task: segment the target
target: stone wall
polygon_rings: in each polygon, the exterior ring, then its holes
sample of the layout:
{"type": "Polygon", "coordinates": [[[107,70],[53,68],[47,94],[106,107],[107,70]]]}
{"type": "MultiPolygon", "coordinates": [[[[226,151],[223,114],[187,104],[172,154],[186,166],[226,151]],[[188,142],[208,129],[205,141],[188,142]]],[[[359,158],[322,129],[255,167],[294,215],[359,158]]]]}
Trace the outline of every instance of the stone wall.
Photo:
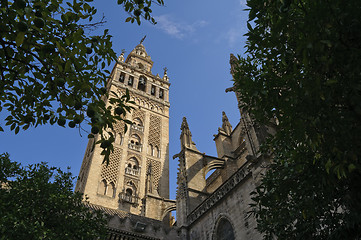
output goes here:
{"type": "Polygon", "coordinates": [[[250,193],[255,189],[254,172],[258,175],[258,171],[249,165],[241,168],[223,184],[188,216],[188,220],[190,224],[188,228],[189,239],[215,239],[215,230],[217,223],[221,218],[225,218],[232,224],[234,232],[235,239],[262,239],[262,235],[255,229],[256,225],[255,219],[249,215],[251,199],[250,193]]]}

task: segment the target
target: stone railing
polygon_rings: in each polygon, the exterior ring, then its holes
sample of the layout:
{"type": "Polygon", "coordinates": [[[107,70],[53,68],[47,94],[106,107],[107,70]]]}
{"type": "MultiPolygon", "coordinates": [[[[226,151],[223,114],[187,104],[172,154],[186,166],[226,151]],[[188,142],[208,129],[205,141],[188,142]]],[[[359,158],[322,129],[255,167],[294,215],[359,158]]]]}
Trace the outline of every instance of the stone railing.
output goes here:
{"type": "Polygon", "coordinates": [[[121,192],[120,194],[119,192],[119,200],[125,202],[127,202],[133,204],[138,204],[139,200],[139,197],[137,196],[126,194],[125,192],[121,192]]]}
{"type": "Polygon", "coordinates": [[[141,152],[142,150],[142,145],[140,144],[138,145],[133,143],[129,143],[128,146],[128,148],[136,151],[141,152]]]}
{"type": "Polygon", "coordinates": [[[189,225],[190,225],[203,214],[207,211],[219,201],[229,192],[243,180],[252,173],[246,167],[247,164],[242,167],[236,172],[225,182],[217,189],[206,199],[195,209],[187,216],[187,220],[189,225]]]}
{"type": "Polygon", "coordinates": [[[144,131],[144,126],[140,126],[135,124],[132,124],[131,127],[132,129],[142,132],[144,131]]]}
{"type": "Polygon", "coordinates": [[[139,169],[135,169],[128,167],[125,168],[125,173],[131,175],[138,176],[139,172],[139,169]]]}

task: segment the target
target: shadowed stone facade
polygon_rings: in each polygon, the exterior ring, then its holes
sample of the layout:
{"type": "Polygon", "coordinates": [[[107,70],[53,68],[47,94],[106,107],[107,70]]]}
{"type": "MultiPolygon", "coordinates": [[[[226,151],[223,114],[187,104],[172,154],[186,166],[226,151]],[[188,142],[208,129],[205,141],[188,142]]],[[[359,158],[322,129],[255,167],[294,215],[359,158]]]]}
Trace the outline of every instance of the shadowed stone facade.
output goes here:
{"type": "MultiPolygon", "coordinates": [[[[250,239],[255,240],[262,239],[262,235],[256,230],[256,221],[250,213],[251,193],[260,182],[261,176],[270,160],[270,156],[264,156],[259,153],[260,144],[264,141],[269,134],[274,134],[275,124],[271,122],[268,127],[257,125],[246,111],[240,109],[241,120],[233,129],[227,118],[226,113],[222,112],[222,125],[214,136],[217,152],[217,157],[207,155],[199,151],[192,139],[192,135],[186,119],[184,117],[181,128],[181,151],[172,158],[179,158],[179,170],[177,178],[178,189],[176,198],[177,204],[177,226],[180,230],[182,239],[208,239],[219,240],[250,239]],[[208,178],[205,177],[210,170],[215,170],[208,178]]],[[[230,63],[232,76],[236,64],[235,57],[231,55],[230,63]]],[[[226,92],[234,91],[235,86],[226,90],[226,92]]],[[[240,97],[236,94],[238,101],[240,97]]]]}
{"type": "MultiPolygon", "coordinates": [[[[124,123],[119,123],[115,128],[116,141],[109,165],[102,164],[101,148],[93,143],[98,139],[90,139],[82,164],[76,189],[89,197],[89,208],[103,210],[109,217],[109,239],[207,239],[222,240],[245,239],[262,239],[262,235],[255,229],[256,221],[250,214],[251,193],[259,183],[261,175],[271,158],[259,154],[259,147],[268,134],[272,134],[274,130],[271,123],[268,127],[257,125],[248,113],[240,109],[240,122],[233,129],[224,111],[221,116],[222,124],[214,138],[218,156],[210,156],[199,151],[192,139],[192,135],[185,116],[182,121],[180,138],[181,146],[180,152],[172,157],[180,162],[177,177],[177,193],[176,200],[169,199],[169,89],[170,83],[165,69],[163,78],[151,73],[153,63],[141,42],[127,57],[125,61],[123,52],[113,69],[108,84],[108,90],[123,94],[129,90],[134,109],[126,117],[133,122],[126,133],[124,129],[124,123]],[[173,224],[169,213],[175,209],[177,213],[177,221],[173,224]],[[207,172],[215,171],[206,179],[207,172]]],[[[234,70],[235,58],[231,54],[231,74],[234,70]]],[[[233,91],[234,87],[225,91],[233,91]]]]}

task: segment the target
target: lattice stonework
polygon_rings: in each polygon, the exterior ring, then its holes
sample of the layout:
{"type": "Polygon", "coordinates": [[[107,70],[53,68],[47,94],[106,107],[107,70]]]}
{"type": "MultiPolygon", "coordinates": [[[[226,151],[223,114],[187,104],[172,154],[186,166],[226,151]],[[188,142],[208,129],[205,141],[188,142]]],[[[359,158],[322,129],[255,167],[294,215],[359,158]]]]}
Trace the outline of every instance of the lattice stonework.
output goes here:
{"type": "Polygon", "coordinates": [[[139,118],[142,122],[144,124],[145,115],[144,111],[138,109],[134,109],[132,115],[132,119],[139,118]]]}
{"type": "Polygon", "coordinates": [[[113,182],[115,184],[117,183],[119,172],[119,168],[122,154],[122,150],[120,148],[114,147],[114,151],[110,156],[109,164],[103,163],[101,173],[101,179],[104,179],[109,183],[113,182]]]}
{"type": "Polygon", "coordinates": [[[116,134],[120,133],[123,134],[124,132],[124,128],[125,124],[124,121],[117,121],[114,125],[114,130],[116,134]]]}
{"type": "Polygon", "coordinates": [[[159,149],[160,147],[160,143],[161,143],[160,139],[161,135],[161,118],[152,114],[151,113],[150,118],[149,133],[148,140],[148,144],[152,144],[154,146],[152,147],[158,146],[159,149]]]}
{"type": "Polygon", "coordinates": [[[159,181],[161,174],[162,176],[161,169],[162,171],[161,162],[153,159],[147,159],[147,164],[146,169],[148,170],[150,164],[151,162],[152,166],[153,181],[155,189],[158,189],[159,185],[159,181]]]}

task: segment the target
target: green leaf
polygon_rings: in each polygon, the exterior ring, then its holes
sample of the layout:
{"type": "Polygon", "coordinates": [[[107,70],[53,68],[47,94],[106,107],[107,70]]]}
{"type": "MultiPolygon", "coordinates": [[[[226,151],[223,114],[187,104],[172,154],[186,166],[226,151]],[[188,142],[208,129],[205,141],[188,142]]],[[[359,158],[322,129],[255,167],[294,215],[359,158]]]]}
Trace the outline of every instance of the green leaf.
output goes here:
{"type": "Polygon", "coordinates": [[[25,36],[25,32],[19,32],[16,37],[15,42],[16,42],[16,46],[18,46],[18,47],[23,43],[25,36]]]}
{"type": "Polygon", "coordinates": [[[351,163],[350,165],[349,163],[348,170],[350,173],[353,172],[356,168],[356,166],[355,165],[351,163]]]}
{"type": "Polygon", "coordinates": [[[247,23],[247,27],[249,31],[253,31],[253,29],[250,23],[248,21],[247,23]]]}

